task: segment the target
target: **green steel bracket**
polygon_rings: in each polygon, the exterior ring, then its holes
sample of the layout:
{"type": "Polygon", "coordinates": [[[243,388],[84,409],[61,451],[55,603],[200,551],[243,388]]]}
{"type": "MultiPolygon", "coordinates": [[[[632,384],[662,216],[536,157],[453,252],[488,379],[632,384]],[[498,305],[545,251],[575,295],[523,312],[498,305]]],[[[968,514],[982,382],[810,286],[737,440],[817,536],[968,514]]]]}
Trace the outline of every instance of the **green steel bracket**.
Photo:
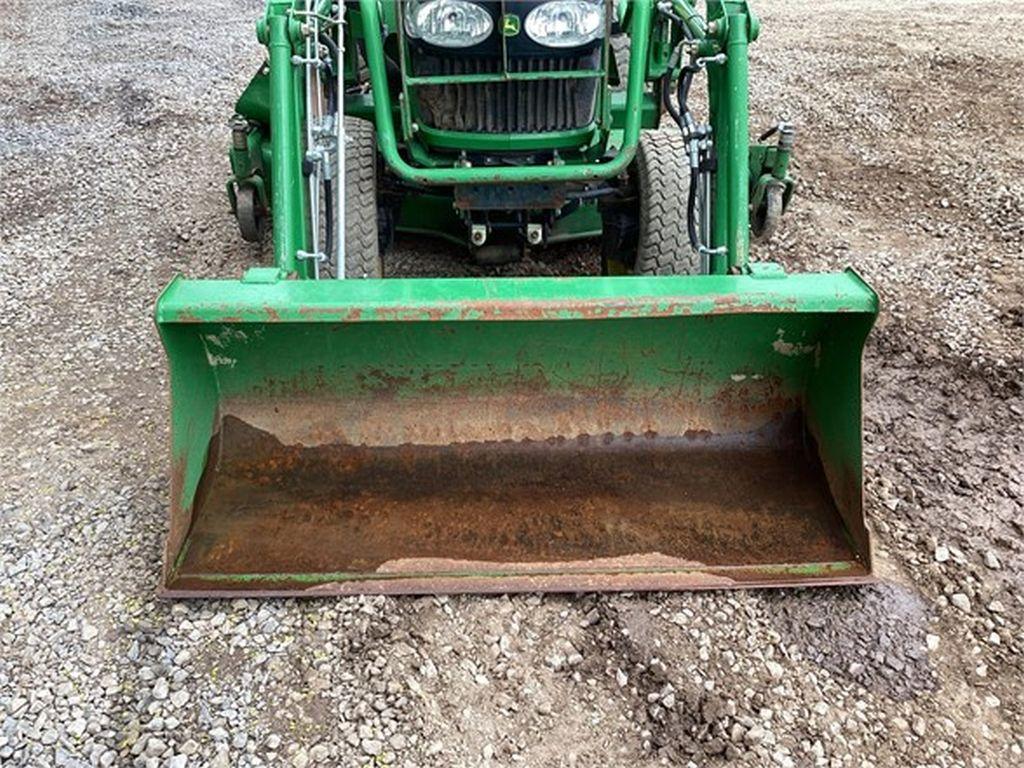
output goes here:
{"type": "Polygon", "coordinates": [[[708,33],[707,25],[702,17],[693,4],[688,0],[671,0],[672,9],[676,15],[680,17],[688,28],[692,36],[698,40],[702,40],[707,37],[708,33]]]}
{"type": "Polygon", "coordinates": [[[578,149],[585,148],[590,144],[594,131],[589,127],[567,131],[499,135],[470,133],[459,131],[450,131],[423,127],[419,127],[417,132],[429,138],[431,146],[453,150],[484,151],[497,149],[508,151],[532,151],[578,149]]]}
{"type": "Polygon", "coordinates": [[[283,278],[287,276],[283,271],[276,267],[252,267],[245,272],[242,278],[241,282],[245,284],[274,284],[283,278]]]}
{"type": "Polygon", "coordinates": [[[235,107],[236,113],[262,125],[269,125],[271,112],[270,99],[270,88],[269,67],[264,63],[246,87],[237,101],[235,107]]]}
{"type": "MultiPolygon", "coordinates": [[[[660,100],[654,93],[644,93],[641,105],[641,129],[653,129],[658,127],[662,108],[660,100]]],[[[625,126],[627,110],[627,103],[626,94],[621,91],[612,91],[609,97],[612,122],[612,129],[622,130],[625,126]]]]}
{"type": "Polygon", "coordinates": [[[723,44],[728,42],[730,32],[736,23],[740,24],[744,29],[746,38],[750,42],[756,41],[760,33],[760,18],[751,10],[748,0],[708,0],[708,15],[707,34],[723,44]]]}
{"type": "Polygon", "coordinates": [[[764,279],[769,280],[784,279],[788,276],[785,270],[780,264],[773,262],[759,262],[750,264],[749,271],[749,277],[756,279],[764,279]]]}

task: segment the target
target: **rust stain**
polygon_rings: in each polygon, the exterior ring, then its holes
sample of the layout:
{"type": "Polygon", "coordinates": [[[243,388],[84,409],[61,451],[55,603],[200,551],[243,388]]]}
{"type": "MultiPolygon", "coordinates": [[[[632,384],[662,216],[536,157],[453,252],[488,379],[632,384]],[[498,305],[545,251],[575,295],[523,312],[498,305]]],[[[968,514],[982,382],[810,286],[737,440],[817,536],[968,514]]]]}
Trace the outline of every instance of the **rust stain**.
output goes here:
{"type": "MultiPolygon", "coordinates": [[[[625,298],[544,300],[476,300],[409,305],[399,304],[368,307],[348,304],[335,306],[301,306],[297,308],[298,316],[305,319],[344,323],[369,321],[392,322],[442,322],[448,320],[472,321],[547,320],[575,319],[588,320],[607,320],[619,318],[694,316],[712,316],[726,314],[783,314],[795,311],[796,301],[777,300],[773,302],[750,303],[735,295],[723,294],[712,296],[641,296],[625,298]]],[[[190,310],[178,310],[176,321],[186,323],[209,322],[190,310]]],[[[282,322],[282,317],[278,308],[265,304],[262,308],[267,322],[282,322]]],[[[246,322],[240,315],[215,318],[219,322],[246,322]]],[[[224,307],[220,310],[227,313],[232,308],[224,307]]],[[[840,313],[850,308],[839,308],[840,313]]]]}
{"type": "Polygon", "coordinates": [[[228,416],[221,426],[218,463],[207,468],[208,490],[198,497],[188,552],[170,591],[236,588],[261,592],[387,592],[706,587],[864,578],[865,568],[853,568],[848,575],[775,573],[777,563],[863,562],[862,553],[852,549],[821,468],[787,432],[795,426],[783,422],[747,444],[729,435],[697,433],[674,438],[651,434],[584,434],[539,440],[380,447],[346,444],[309,446],[284,444],[273,435],[228,416]],[[265,580],[213,583],[203,575],[260,574],[350,574],[348,579],[325,578],[323,584],[265,580]]]}
{"type": "Polygon", "coordinates": [[[299,306],[298,313],[302,318],[319,319],[335,322],[358,322],[363,318],[365,310],[362,306],[344,305],[336,306],[299,306]]]}

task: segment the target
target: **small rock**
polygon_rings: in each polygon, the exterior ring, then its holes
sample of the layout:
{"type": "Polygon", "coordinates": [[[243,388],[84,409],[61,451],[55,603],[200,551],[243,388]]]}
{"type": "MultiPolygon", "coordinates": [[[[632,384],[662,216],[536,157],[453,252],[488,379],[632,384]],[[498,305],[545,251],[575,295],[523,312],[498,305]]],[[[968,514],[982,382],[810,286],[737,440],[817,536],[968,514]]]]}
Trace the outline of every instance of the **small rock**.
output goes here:
{"type": "Polygon", "coordinates": [[[928,651],[932,652],[938,649],[940,640],[939,636],[932,634],[926,634],[926,646],[928,651]]]}
{"type": "Polygon", "coordinates": [[[620,668],[618,668],[615,673],[617,685],[621,688],[626,686],[628,682],[628,677],[624,671],[620,668]]]}
{"type": "Polygon", "coordinates": [[[404,750],[408,745],[408,741],[404,735],[400,734],[394,734],[389,741],[391,748],[397,751],[404,750]]]}
{"type": "Polygon", "coordinates": [[[165,764],[165,768],[186,768],[188,760],[188,756],[181,754],[177,754],[168,759],[165,764]]]}
{"type": "Polygon", "coordinates": [[[990,612],[995,613],[1001,613],[1005,610],[1004,606],[998,599],[994,599],[989,603],[987,607],[990,612]]]}
{"type": "Polygon", "coordinates": [[[364,753],[370,756],[378,756],[383,750],[383,745],[378,739],[364,739],[361,744],[361,747],[364,753]]]}
{"type": "Polygon", "coordinates": [[[75,718],[67,727],[67,733],[75,739],[80,739],[86,731],[87,724],[85,718],[75,718]]]}
{"type": "Polygon", "coordinates": [[[984,555],[984,562],[985,566],[992,570],[999,570],[1001,567],[1001,563],[993,550],[987,550],[984,555]]]}
{"type": "Polygon", "coordinates": [[[490,744],[483,746],[482,753],[485,760],[489,760],[493,758],[494,754],[494,747],[490,744]]]}
{"type": "Polygon", "coordinates": [[[855,677],[858,677],[864,673],[865,669],[864,664],[857,662],[853,662],[849,665],[848,670],[849,674],[855,677]]]}
{"type": "Polygon", "coordinates": [[[280,746],[281,742],[281,738],[276,734],[272,734],[267,737],[265,744],[269,751],[276,751],[280,746]]]}
{"type": "Polygon", "coordinates": [[[84,621],[82,622],[81,629],[81,636],[84,641],[90,641],[96,638],[100,631],[94,626],[84,621]]]}
{"type": "Polygon", "coordinates": [[[315,763],[320,763],[326,761],[329,756],[329,749],[327,745],[323,744],[317,744],[310,749],[309,754],[311,760],[315,763]]]}
{"type": "Polygon", "coordinates": [[[167,699],[169,692],[169,684],[166,678],[161,677],[156,680],[153,686],[153,697],[157,700],[162,700],[167,699]]]}
{"type": "Polygon", "coordinates": [[[303,748],[301,748],[295,752],[291,759],[291,765],[295,768],[305,768],[309,765],[310,759],[308,752],[303,748]]]}
{"type": "Polygon", "coordinates": [[[944,545],[940,545],[935,548],[934,555],[935,562],[944,563],[948,561],[950,557],[949,549],[944,545]]]}
{"type": "Polygon", "coordinates": [[[971,613],[971,604],[969,599],[966,594],[958,592],[951,595],[950,599],[953,605],[965,613],[971,613]]]}
{"type": "Polygon", "coordinates": [[[546,664],[555,671],[561,670],[566,663],[566,659],[564,655],[555,653],[545,659],[546,664]]]}
{"type": "Polygon", "coordinates": [[[785,673],[784,669],[781,664],[773,660],[767,660],[765,665],[773,679],[778,680],[782,679],[785,673]]]}
{"type": "Polygon", "coordinates": [[[766,733],[765,729],[756,724],[746,732],[744,736],[744,741],[747,745],[754,746],[758,745],[764,740],[766,733]]]}

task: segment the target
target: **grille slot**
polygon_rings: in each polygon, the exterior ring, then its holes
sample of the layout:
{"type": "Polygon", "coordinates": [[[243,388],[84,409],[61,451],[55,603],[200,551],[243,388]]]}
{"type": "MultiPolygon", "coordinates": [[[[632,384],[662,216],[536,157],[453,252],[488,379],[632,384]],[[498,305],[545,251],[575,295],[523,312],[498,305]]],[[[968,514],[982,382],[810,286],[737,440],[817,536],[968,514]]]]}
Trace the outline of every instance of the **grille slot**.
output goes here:
{"type": "MultiPolygon", "coordinates": [[[[598,78],[575,79],[555,77],[543,80],[488,83],[468,83],[420,86],[414,89],[421,121],[427,127],[445,130],[482,133],[531,133],[585,128],[594,120],[598,78]]],[[[483,57],[424,56],[416,64],[417,75],[449,75],[500,74],[502,61],[483,57]]],[[[514,58],[509,61],[509,71],[551,73],[584,69],[597,69],[601,53],[597,52],[579,57],[542,57],[514,58]]]]}

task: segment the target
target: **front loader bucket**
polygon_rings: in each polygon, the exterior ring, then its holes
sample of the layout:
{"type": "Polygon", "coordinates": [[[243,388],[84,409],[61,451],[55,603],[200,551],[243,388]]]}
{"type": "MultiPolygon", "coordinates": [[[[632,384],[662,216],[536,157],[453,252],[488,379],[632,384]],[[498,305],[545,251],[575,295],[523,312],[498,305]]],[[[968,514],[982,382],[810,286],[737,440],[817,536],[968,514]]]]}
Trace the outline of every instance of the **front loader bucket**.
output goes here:
{"type": "Polygon", "coordinates": [[[853,583],[871,579],[870,551],[862,506],[860,357],[878,307],[875,295],[852,271],[843,274],[626,278],[241,282],[175,280],[160,299],[156,318],[170,361],[173,443],[172,511],[162,591],[175,595],[622,590],[853,583]]]}

